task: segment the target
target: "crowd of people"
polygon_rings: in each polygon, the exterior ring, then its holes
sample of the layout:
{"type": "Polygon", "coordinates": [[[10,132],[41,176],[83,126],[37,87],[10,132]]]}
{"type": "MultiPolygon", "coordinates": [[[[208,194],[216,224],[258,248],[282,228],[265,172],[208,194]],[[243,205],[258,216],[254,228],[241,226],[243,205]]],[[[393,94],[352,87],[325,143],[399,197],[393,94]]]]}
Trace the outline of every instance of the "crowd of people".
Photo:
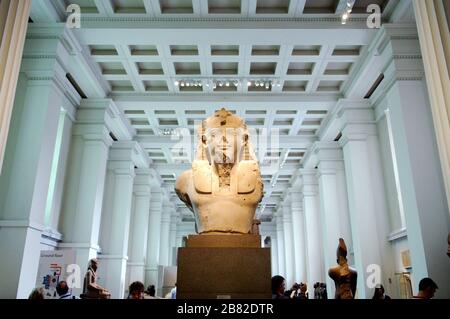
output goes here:
{"type": "MultiPolygon", "coordinates": [[[[309,295],[306,283],[295,283],[290,290],[286,290],[286,282],[283,276],[277,275],[272,277],[271,283],[272,295],[272,299],[309,299],[309,295]]],[[[437,284],[430,278],[423,278],[419,284],[419,291],[417,295],[411,299],[432,299],[434,296],[438,288],[437,284]]],[[[314,285],[314,299],[328,299],[326,284],[317,282],[314,285]]],[[[384,286],[380,284],[375,287],[372,299],[377,300],[384,299],[382,300],[392,299],[389,295],[385,294],[384,286]]]]}
{"type": "MultiPolygon", "coordinates": [[[[56,289],[59,299],[109,299],[111,295],[107,289],[100,286],[97,282],[97,275],[98,261],[92,258],[89,263],[87,272],[84,279],[83,292],[79,297],[73,295],[66,281],[58,281],[56,289]]],[[[286,283],[285,278],[279,275],[274,275],[271,280],[272,299],[309,299],[308,287],[306,283],[294,283],[290,289],[286,290],[286,283]]],[[[154,285],[149,285],[145,291],[143,282],[138,281],[134,281],[129,286],[127,299],[160,299],[156,295],[156,290],[154,285]]],[[[433,298],[438,288],[437,284],[430,278],[423,278],[419,284],[419,293],[412,299],[429,299],[433,298]]],[[[328,299],[327,287],[325,283],[316,282],[313,287],[314,289],[313,299],[328,299]]],[[[385,292],[383,285],[376,285],[372,299],[392,299],[385,292]]],[[[45,293],[44,288],[40,287],[34,289],[29,296],[29,299],[45,299],[45,293]]],[[[164,297],[171,299],[176,299],[177,286],[175,283],[175,287],[164,297]]]]}
{"type": "MultiPolygon", "coordinates": [[[[308,287],[306,283],[296,283],[288,290],[286,290],[285,281],[284,277],[277,275],[271,279],[272,295],[272,299],[309,299],[308,287]]],[[[154,285],[149,286],[144,291],[144,284],[138,280],[130,284],[127,299],[162,299],[156,296],[156,290],[154,285]]],[[[437,284],[430,278],[423,278],[419,284],[419,293],[412,299],[429,299],[433,298],[438,288],[437,284]]],[[[80,299],[76,296],[73,296],[66,281],[60,281],[56,288],[59,299],[80,299]]],[[[327,294],[326,283],[314,283],[314,299],[328,299],[327,294]]],[[[378,285],[374,290],[374,294],[372,299],[381,299],[386,300],[392,298],[385,293],[384,285],[378,285]]],[[[45,299],[44,288],[35,288],[30,294],[29,299],[45,299]]],[[[176,286],[167,294],[166,298],[176,299],[176,286]]]]}
{"type": "MultiPolygon", "coordinates": [[[[78,298],[78,296],[72,295],[71,289],[66,281],[59,281],[56,286],[56,292],[55,296],[59,299],[110,299],[111,295],[107,289],[98,284],[97,279],[97,271],[99,264],[98,259],[91,259],[88,264],[88,266],[83,283],[83,291],[78,298]]],[[[145,291],[144,288],[144,284],[139,281],[134,281],[129,285],[127,299],[159,299],[161,298],[156,296],[156,290],[154,285],[149,285],[145,291]]],[[[46,299],[46,293],[43,287],[39,287],[34,289],[29,295],[29,299],[46,299]]],[[[176,283],[175,286],[168,294],[166,298],[176,299],[176,283]]],[[[49,294],[47,294],[47,298],[49,298],[49,294]]]]}

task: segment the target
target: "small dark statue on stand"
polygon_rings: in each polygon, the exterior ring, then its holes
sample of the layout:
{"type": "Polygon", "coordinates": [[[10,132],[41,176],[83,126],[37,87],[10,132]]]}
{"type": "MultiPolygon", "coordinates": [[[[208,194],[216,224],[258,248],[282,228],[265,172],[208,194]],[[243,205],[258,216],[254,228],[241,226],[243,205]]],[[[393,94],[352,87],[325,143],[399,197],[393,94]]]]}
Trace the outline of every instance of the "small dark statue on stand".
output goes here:
{"type": "Polygon", "coordinates": [[[83,299],[109,299],[111,295],[109,291],[101,286],[97,282],[97,277],[98,259],[91,259],[89,262],[87,271],[84,279],[83,292],[84,293],[79,296],[83,299]]]}
{"type": "Polygon", "coordinates": [[[347,261],[347,248],[343,239],[339,238],[339,244],[337,250],[337,259],[338,265],[329,269],[329,276],[334,280],[336,288],[335,299],[354,299],[356,291],[357,281],[357,273],[354,269],[349,267],[347,261]]]}

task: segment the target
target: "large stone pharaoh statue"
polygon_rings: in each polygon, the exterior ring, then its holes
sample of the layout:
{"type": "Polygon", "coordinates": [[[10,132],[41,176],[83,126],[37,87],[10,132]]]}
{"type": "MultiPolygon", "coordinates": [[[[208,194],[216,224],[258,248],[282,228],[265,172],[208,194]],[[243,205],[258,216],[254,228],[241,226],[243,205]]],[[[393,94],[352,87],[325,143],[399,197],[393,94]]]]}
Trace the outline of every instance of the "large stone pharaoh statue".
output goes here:
{"type": "Polygon", "coordinates": [[[195,159],[192,164],[192,169],[179,176],[176,183],[175,190],[182,201],[193,211],[196,221],[197,232],[201,234],[250,234],[257,204],[262,200],[263,188],[258,163],[252,149],[247,128],[243,120],[223,108],[212,116],[203,121],[198,130],[199,136],[199,145],[195,159]]]}

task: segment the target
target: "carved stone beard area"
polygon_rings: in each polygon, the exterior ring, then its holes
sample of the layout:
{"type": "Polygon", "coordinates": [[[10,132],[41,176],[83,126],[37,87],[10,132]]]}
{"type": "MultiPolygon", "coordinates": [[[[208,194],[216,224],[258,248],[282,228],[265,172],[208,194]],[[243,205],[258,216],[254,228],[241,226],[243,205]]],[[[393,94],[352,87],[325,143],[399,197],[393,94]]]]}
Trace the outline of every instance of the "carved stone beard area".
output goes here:
{"type": "MultiPolygon", "coordinates": [[[[219,179],[219,188],[222,189],[230,190],[231,182],[231,171],[233,167],[233,164],[229,163],[226,163],[222,164],[218,164],[217,167],[219,179]]],[[[226,156],[224,155],[223,159],[226,160],[226,156]]]]}

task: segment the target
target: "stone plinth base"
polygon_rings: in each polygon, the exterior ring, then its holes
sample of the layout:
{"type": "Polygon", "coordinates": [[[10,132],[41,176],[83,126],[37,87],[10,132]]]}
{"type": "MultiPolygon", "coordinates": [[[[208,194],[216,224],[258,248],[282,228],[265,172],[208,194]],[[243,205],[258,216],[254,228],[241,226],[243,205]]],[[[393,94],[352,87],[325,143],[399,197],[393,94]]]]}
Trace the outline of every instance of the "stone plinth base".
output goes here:
{"type": "Polygon", "coordinates": [[[254,235],[197,235],[189,236],[186,248],[179,248],[178,254],[177,299],[183,299],[250,298],[254,298],[271,299],[271,273],[270,248],[260,248],[260,236],[254,235]]]}

